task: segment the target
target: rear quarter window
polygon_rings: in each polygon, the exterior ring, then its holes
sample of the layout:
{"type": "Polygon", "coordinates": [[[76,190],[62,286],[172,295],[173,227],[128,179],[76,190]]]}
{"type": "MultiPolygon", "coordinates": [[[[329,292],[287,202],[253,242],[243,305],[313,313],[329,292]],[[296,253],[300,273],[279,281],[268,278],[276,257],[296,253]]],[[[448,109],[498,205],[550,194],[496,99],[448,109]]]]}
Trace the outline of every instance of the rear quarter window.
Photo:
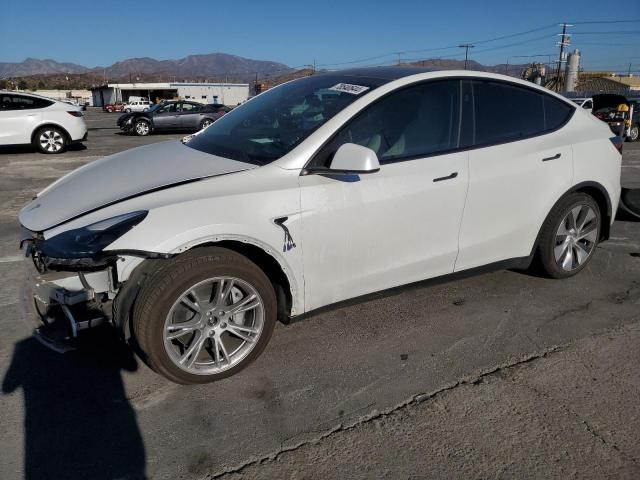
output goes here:
{"type": "Polygon", "coordinates": [[[473,81],[475,129],[475,144],[482,145],[512,141],[536,135],[545,130],[543,100],[542,96],[534,91],[500,82],[484,81],[473,81]]]}
{"type": "Polygon", "coordinates": [[[556,130],[566,123],[571,116],[574,110],[572,106],[564,102],[549,95],[542,95],[544,101],[545,123],[545,130],[548,131],[556,130]]]}

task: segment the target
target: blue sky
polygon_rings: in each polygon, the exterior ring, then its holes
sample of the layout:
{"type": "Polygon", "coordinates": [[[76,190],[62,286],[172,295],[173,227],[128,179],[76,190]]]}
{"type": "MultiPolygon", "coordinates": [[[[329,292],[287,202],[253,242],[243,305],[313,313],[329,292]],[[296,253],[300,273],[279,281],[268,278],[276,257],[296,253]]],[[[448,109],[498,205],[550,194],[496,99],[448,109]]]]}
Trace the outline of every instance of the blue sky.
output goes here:
{"type": "MultiPolygon", "coordinates": [[[[176,58],[198,53],[222,52],[258,59],[278,61],[294,67],[315,62],[330,67],[342,67],[338,63],[373,57],[378,57],[352,65],[365,65],[391,63],[398,58],[391,52],[403,52],[401,58],[417,59],[444,56],[463,58],[459,49],[426,50],[485,40],[514,33],[541,28],[528,34],[479,44],[471,52],[471,58],[486,64],[505,63],[523,63],[533,60],[519,55],[557,54],[558,22],[640,19],[640,1],[628,0],[617,8],[603,7],[602,0],[528,1],[457,0],[445,2],[399,0],[387,1],[307,1],[303,0],[221,1],[80,1],[72,0],[56,2],[33,0],[28,2],[6,1],[2,8],[4,20],[0,29],[0,61],[22,61],[27,57],[46,58],[82,64],[91,67],[110,64],[126,58],[147,56],[159,59],[176,58]]],[[[633,70],[640,71],[640,21],[633,23],[576,25],[568,30],[576,32],[572,39],[573,47],[581,48],[585,67],[625,70],[631,61],[633,70]]]]}

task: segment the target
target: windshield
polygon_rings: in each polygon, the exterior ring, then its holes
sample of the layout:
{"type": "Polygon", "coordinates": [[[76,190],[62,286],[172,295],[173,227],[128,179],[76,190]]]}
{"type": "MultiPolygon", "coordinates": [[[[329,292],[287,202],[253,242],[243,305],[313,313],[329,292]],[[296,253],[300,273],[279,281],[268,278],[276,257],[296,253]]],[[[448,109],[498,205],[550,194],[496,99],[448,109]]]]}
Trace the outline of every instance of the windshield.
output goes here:
{"type": "Polygon", "coordinates": [[[163,106],[163,103],[157,103],[159,104],[155,104],[148,108],[148,112],[153,112],[157,110],[162,106],[163,106]]]}
{"type": "Polygon", "coordinates": [[[223,116],[204,131],[188,142],[187,146],[210,154],[252,163],[265,164],[273,161],[285,155],[328,120],[356,100],[386,81],[384,80],[360,77],[349,77],[342,75],[319,75],[296,80],[261,94],[245,104],[223,116]]]}

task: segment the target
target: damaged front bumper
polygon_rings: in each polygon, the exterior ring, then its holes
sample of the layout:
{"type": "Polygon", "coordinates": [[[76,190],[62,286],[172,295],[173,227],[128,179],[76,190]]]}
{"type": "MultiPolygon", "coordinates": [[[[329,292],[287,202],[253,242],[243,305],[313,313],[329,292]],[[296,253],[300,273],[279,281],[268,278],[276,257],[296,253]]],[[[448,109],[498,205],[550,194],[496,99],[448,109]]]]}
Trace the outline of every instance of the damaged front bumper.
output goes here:
{"type": "Polygon", "coordinates": [[[108,265],[99,267],[94,265],[90,272],[71,267],[72,271],[51,270],[51,259],[44,258],[33,243],[28,243],[25,247],[25,259],[28,263],[27,267],[28,283],[31,293],[34,316],[38,324],[34,331],[34,336],[44,345],[58,352],[64,352],[74,349],[82,332],[111,321],[111,304],[117,293],[117,274],[114,266],[108,265]]]}

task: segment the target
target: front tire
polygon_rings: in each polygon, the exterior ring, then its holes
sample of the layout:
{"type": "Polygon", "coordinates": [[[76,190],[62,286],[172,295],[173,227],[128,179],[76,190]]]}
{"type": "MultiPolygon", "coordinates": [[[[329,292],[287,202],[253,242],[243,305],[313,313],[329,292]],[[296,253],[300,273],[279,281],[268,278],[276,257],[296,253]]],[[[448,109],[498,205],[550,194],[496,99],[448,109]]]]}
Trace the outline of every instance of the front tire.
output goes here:
{"type": "Polygon", "coordinates": [[[175,382],[185,384],[207,383],[233,375],[246,367],[262,353],[272,334],[276,320],[276,298],[272,284],[261,269],[242,255],[224,248],[210,247],[188,252],[173,260],[146,279],[134,308],[133,319],[133,333],[146,363],[156,372],[175,382]]]}
{"type": "Polygon", "coordinates": [[[134,126],[133,130],[136,135],[141,136],[148,136],[151,132],[151,127],[149,122],[145,120],[137,120],[134,125],[134,126]]]}
{"type": "Polygon", "coordinates": [[[47,126],[38,130],[35,135],[33,141],[33,146],[42,153],[47,154],[55,154],[64,152],[69,144],[66,132],[57,127],[47,126]]]}
{"type": "Polygon", "coordinates": [[[634,124],[630,129],[629,134],[627,137],[627,141],[632,142],[633,142],[637,141],[640,136],[640,125],[638,124],[634,124]]]}
{"type": "Polygon", "coordinates": [[[539,263],[547,275],[553,278],[567,278],[577,274],[590,262],[600,238],[602,216],[598,205],[592,197],[583,193],[572,193],[559,201],[554,207],[546,220],[542,230],[537,252],[539,263]]]}

